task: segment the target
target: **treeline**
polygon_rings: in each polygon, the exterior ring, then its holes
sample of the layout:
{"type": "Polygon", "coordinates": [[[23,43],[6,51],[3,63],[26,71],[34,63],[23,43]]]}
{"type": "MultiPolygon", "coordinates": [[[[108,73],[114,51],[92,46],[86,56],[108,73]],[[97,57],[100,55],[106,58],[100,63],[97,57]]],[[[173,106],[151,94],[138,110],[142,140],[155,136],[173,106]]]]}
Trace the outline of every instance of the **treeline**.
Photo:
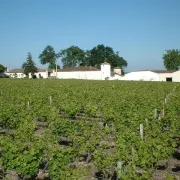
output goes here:
{"type": "Polygon", "coordinates": [[[128,63],[127,62],[124,58],[119,55],[119,52],[115,52],[112,47],[106,46],[105,47],[102,43],[101,45],[98,45],[90,50],[83,50],[77,46],[70,46],[69,48],[61,50],[60,51],[56,53],[53,47],[49,45],[45,48],[39,56],[40,63],[43,64],[49,64],[49,69],[55,68],[56,64],[58,58],[60,58],[63,65],[63,67],[67,67],[86,66],[92,66],[98,68],[100,68],[100,64],[104,62],[105,61],[111,64],[112,67],[117,67],[117,66],[122,68],[127,67],[128,63]]]}
{"type": "MultiPolygon", "coordinates": [[[[83,50],[77,46],[71,46],[68,48],[58,51],[60,52],[55,52],[54,48],[53,47],[49,45],[45,47],[45,48],[39,56],[39,60],[42,65],[47,64],[49,69],[53,69],[58,68],[59,70],[60,66],[59,67],[58,62],[61,60],[63,67],[67,67],[86,66],[92,66],[98,68],[100,68],[101,63],[105,61],[109,63],[110,63],[112,68],[116,67],[120,67],[123,71],[125,67],[127,67],[128,63],[127,62],[124,58],[119,55],[119,52],[115,52],[112,47],[106,46],[102,44],[98,45],[90,50],[83,50]]],[[[176,49],[171,49],[173,50],[166,50],[166,52],[162,57],[164,65],[167,70],[178,70],[180,66],[180,50],[176,49]]],[[[33,74],[36,70],[37,69],[30,53],[28,53],[28,57],[27,60],[22,66],[24,69],[25,74],[27,74],[30,72],[33,74]]]]}
{"type": "MultiPolygon", "coordinates": [[[[61,59],[62,65],[63,63],[63,68],[66,67],[88,66],[92,66],[98,68],[100,68],[101,63],[106,62],[110,63],[112,68],[116,67],[120,67],[123,70],[128,64],[126,60],[122,57],[119,54],[119,52],[115,52],[112,47],[106,46],[105,47],[103,44],[99,45],[98,45],[90,50],[83,50],[77,46],[70,46],[69,48],[58,51],[60,52],[55,52],[54,48],[48,44],[39,56],[39,60],[42,65],[48,64],[48,68],[51,69],[56,69],[56,68],[60,69],[60,67],[58,63],[61,59]]],[[[24,72],[27,76],[30,72],[33,75],[37,70],[37,68],[34,61],[33,61],[31,53],[28,53],[27,60],[23,63],[22,67],[24,70],[24,72]]]]}

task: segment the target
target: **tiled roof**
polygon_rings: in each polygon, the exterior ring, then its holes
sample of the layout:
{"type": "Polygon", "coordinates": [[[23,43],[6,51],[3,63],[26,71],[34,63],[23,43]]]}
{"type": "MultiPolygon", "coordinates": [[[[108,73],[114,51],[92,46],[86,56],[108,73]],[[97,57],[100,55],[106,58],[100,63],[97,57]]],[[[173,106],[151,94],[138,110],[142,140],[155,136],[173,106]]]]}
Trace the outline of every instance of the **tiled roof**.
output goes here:
{"type": "Polygon", "coordinates": [[[22,69],[13,69],[11,70],[10,70],[6,73],[24,73],[24,70],[22,69]]]}
{"type": "MultiPolygon", "coordinates": [[[[177,71],[178,70],[140,70],[138,71],[133,71],[131,72],[136,72],[149,71],[156,73],[173,73],[177,71]]],[[[130,71],[129,73],[131,73],[130,71]]]]}
{"type": "Polygon", "coordinates": [[[66,72],[81,71],[100,71],[100,70],[94,67],[90,66],[80,66],[78,67],[69,67],[61,69],[58,69],[58,72],[66,72]]]}
{"type": "MultiPolygon", "coordinates": [[[[46,72],[47,70],[47,69],[37,69],[37,72],[46,72]]],[[[51,72],[51,70],[48,70],[49,71],[47,72],[51,72]]]]}
{"type": "Polygon", "coordinates": [[[177,71],[175,70],[152,70],[152,72],[159,73],[173,73],[177,71]]]}
{"type": "MultiPolygon", "coordinates": [[[[12,69],[7,72],[8,73],[24,73],[24,69],[12,69]]],[[[48,69],[37,69],[37,72],[40,72],[38,73],[42,72],[46,72],[47,70],[48,69]]],[[[52,70],[48,70],[48,73],[49,72],[53,71],[52,70]]]]}

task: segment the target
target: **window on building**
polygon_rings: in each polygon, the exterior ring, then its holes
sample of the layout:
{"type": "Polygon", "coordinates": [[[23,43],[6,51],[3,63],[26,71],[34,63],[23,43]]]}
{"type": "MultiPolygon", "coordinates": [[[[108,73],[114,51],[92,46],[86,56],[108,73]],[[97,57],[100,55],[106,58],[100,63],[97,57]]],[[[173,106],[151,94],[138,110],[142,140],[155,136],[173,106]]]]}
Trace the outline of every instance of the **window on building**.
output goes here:
{"type": "Polygon", "coordinates": [[[172,82],[172,77],[167,77],[166,80],[168,82],[172,82]]]}

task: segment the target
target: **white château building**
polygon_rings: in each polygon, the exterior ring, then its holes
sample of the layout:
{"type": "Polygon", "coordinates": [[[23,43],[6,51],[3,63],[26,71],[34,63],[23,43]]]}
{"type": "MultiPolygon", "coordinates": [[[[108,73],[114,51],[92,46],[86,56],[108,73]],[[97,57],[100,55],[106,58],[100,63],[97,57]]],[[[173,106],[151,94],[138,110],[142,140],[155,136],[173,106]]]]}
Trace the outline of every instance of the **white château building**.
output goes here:
{"type": "MultiPolygon", "coordinates": [[[[85,66],[73,67],[69,67],[61,69],[59,69],[58,68],[57,73],[55,69],[51,70],[45,69],[38,69],[36,73],[35,72],[36,78],[49,78],[68,79],[81,79],[96,80],[100,80],[111,79],[115,77],[116,76],[121,76],[121,69],[119,68],[115,68],[113,73],[111,70],[111,67],[109,63],[105,62],[101,64],[101,68],[99,69],[96,68],[91,66],[85,66]]],[[[13,78],[23,78],[27,76],[23,73],[23,69],[15,69],[11,70],[7,69],[6,74],[13,78]]],[[[32,76],[30,72],[29,74],[29,78],[32,78],[32,76]]]]}
{"type": "MultiPolygon", "coordinates": [[[[90,66],[69,67],[61,69],[56,70],[38,69],[36,73],[35,74],[37,78],[48,78],[69,79],[77,79],[98,80],[118,80],[137,81],[165,81],[180,82],[180,70],[176,71],[177,70],[152,70],[136,71],[128,73],[124,75],[122,75],[122,70],[118,67],[113,69],[113,72],[110,65],[110,64],[106,62],[105,62],[101,64],[101,68],[100,69],[90,66]]],[[[27,76],[23,73],[23,69],[18,69],[8,70],[4,73],[6,74],[13,78],[23,78],[27,76]]],[[[28,78],[32,78],[30,73],[28,78]]]]}

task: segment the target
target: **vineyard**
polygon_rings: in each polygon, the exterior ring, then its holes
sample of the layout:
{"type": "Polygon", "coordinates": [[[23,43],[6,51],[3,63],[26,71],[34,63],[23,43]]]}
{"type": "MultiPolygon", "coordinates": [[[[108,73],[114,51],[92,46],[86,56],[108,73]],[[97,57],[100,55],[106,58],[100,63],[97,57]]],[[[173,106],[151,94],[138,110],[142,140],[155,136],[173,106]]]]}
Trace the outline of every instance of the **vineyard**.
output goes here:
{"type": "MultiPolygon", "coordinates": [[[[115,180],[119,179],[126,180],[147,180],[152,179],[154,172],[159,168],[166,168],[166,160],[175,153],[179,155],[177,150],[180,150],[180,84],[176,83],[158,82],[133,82],[111,81],[64,80],[60,80],[52,79],[46,80],[2,79],[0,82],[0,179],[21,179],[25,180],[36,179],[69,180],[115,180]]],[[[179,173],[180,164],[175,167],[179,173]]]]}

